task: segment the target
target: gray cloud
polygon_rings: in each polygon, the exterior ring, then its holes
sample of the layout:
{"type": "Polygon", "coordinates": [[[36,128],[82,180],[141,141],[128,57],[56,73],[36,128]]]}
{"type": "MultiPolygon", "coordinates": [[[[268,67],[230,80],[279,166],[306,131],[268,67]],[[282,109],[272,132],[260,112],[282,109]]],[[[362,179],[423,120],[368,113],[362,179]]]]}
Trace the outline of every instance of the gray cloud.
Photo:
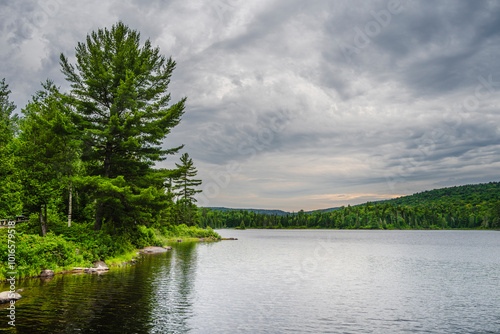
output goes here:
{"type": "MultiPolygon", "coordinates": [[[[174,57],[178,64],[170,86],[174,102],[187,95],[188,101],[185,118],[165,141],[166,148],[186,143],[186,150],[193,157],[204,183],[207,205],[218,206],[277,208],[290,210],[309,209],[357,203],[411,193],[437,187],[479,182],[497,181],[500,164],[499,92],[500,88],[500,5],[493,1],[426,1],[396,0],[365,1],[287,0],[264,1],[220,0],[209,2],[194,0],[107,2],[90,1],[69,6],[60,1],[0,1],[0,77],[5,77],[13,92],[12,97],[20,109],[48,77],[67,90],[59,68],[59,53],[73,56],[75,46],[91,31],[122,20],[161,48],[165,55],[174,57]]],[[[178,157],[170,157],[162,166],[172,166],[178,157]]]]}

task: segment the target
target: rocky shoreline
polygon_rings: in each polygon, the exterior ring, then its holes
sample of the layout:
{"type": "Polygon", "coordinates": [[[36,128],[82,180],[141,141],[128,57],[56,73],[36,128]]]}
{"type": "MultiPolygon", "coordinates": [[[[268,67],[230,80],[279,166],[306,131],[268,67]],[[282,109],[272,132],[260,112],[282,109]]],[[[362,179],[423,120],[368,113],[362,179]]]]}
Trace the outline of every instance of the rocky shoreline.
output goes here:
{"type": "MultiPolygon", "coordinates": [[[[109,271],[109,266],[103,261],[94,261],[92,267],[74,267],[70,270],[61,271],[56,273],[52,270],[46,269],[42,269],[39,275],[24,278],[22,279],[37,278],[46,281],[51,280],[55,275],[66,274],[101,274],[109,271]]],[[[137,255],[144,254],[155,254],[164,253],[173,249],[169,246],[163,247],[153,246],[149,246],[136,251],[137,255]]],[[[0,304],[8,303],[12,300],[17,300],[22,297],[18,292],[22,292],[22,288],[14,294],[9,291],[0,292],[0,304]]],[[[211,242],[225,240],[239,240],[236,238],[223,238],[219,239],[211,238],[198,238],[197,242],[211,242]]],[[[125,262],[118,264],[111,264],[112,267],[120,267],[135,264],[137,261],[135,256],[131,261],[125,262]]],[[[181,239],[178,239],[177,242],[185,242],[181,239]]]]}

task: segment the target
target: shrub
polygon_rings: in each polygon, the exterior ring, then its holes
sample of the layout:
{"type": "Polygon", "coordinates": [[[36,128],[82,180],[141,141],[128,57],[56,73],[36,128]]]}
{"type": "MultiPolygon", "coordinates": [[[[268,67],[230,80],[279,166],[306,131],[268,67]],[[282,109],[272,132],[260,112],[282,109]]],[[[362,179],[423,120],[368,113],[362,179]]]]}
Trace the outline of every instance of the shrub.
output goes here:
{"type": "Polygon", "coordinates": [[[136,228],[137,233],[135,235],[133,240],[133,244],[138,248],[143,248],[149,246],[162,246],[162,242],[158,239],[154,230],[143,225],[138,225],[136,228]]]}
{"type": "MultiPolygon", "coordinates": [[[[45,269],[58,270],[76,264],[82,265],[87,263],[82,254],[78,255],[76,251],[77,246],[73,242],[66,240],[61,236],[57,236],[52,233],[48,233],[44,238],[38,235],[17,233],[15,240],[15,259],[16,269],[19,277],[25,277],[39,274],[41,269],[45,269]]],[[[7,242],[6,237],[2,235],[0,247],[0,259],[4,265],[8,261],[7,242]]],[[[9,270],[4,266],[0,270],[0,274],[4,277],[9,270]]]]}

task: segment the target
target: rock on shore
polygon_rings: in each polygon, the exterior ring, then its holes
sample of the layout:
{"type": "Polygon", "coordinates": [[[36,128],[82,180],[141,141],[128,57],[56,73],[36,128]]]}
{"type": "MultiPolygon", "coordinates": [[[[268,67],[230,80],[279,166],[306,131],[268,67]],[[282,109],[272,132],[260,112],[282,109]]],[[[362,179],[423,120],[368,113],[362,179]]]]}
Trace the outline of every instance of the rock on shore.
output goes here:
{"type": "Polygon", "coordinates": [[[19,293],[15,292],[7,291],[5,291],[0,293],[0,304],[7,303],[11,301],[12,300],[18,300],[22,297],[19,293]]]}
{"type": "Polygon", "coordinates": [[[110,270],[109,269],[109,268],[105,262],[103,261],[97,261],[93,262],[93,267],[91,268],[86,268],[84,269],[84,273],[99,273],[110,270]]]}
{"type": "Polygon", "coordinates": [[[70,272],[76,273],[80,272],[89,273],[100,273],[105,272],[109,270],[109,268],[105,262],[103,261],[96,261],[94,262],[93,263],[93,267],[89,268],[79,267],[74,267],[72,271],[70,272]]]}
{"type": "Polygon", "coordinates": [[[96,261],[92,263],[94,264],[93,265],[95,269],[100,270],[109,270],[109,269],[105,262],[103,261],[96,261]]]}
{"type": "Polygon", "coordinates": [[[42,270],[39,276],[42,277],[51,277],[55,275],[54,271],[52,270],[51,270],[46,269],[42,270]]]}
{"type": "Polygon", "coordinates": [[[172,249],[172,247],[162,247],[150,246],[139,250],[139,253],[161,253],[166,252],[172,249]]]}

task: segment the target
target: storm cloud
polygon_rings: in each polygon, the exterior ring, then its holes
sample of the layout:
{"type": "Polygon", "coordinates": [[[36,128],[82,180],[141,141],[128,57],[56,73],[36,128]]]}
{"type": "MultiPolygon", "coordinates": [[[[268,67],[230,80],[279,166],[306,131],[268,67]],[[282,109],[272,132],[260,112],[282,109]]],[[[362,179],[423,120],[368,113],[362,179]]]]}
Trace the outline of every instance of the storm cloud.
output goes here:
{"type": "MultiPolygon", "coordinates": [[[[94,29],[110,26],[120,20],[136,30],[178,63],[170,86],[173,102],[187,95],[187,108],[181,124],[165,140],[166,148],[182,144],[192,157],[204,182],[200,205],[292,210],[325,208],[399,196],[433,188],[498,180],[500,161],[500,4],[495,1],[419,1],[405,0],[367,1],[289,0],[259,1],[228,0],[114,1],[90,1],[68,5],[61,1],[0,1],[0,78],[5,77],[19,112],[48,77],[64,90],[69,89],[60,71],[59,56],[61,52],[73,59],[75,45],[94,29]]],[[[173,167],[178,157],[172,156],[162,166],[173,167]]]]}

